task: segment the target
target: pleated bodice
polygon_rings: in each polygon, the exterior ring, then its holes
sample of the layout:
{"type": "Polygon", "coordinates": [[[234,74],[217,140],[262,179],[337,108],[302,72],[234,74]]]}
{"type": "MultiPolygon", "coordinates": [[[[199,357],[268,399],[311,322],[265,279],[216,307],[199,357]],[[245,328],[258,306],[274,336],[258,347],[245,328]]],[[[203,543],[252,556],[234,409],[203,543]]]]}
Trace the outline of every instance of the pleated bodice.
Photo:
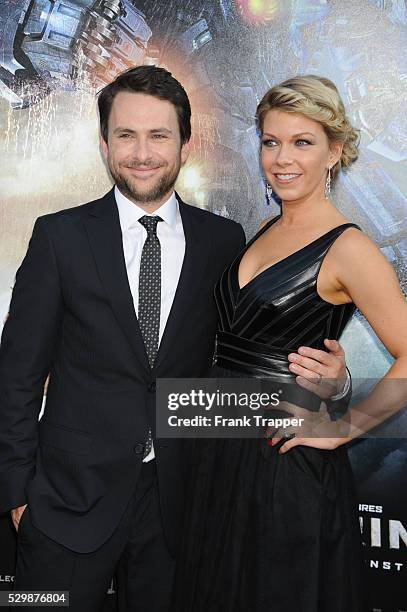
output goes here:
{"type": "Polygon", "coordinates": [[[338,339],[356,309],[353,303],[335,305],[324,300],[317,292],[318,275],[324,258],[332,244],[349,227],[359,227],[349,222],[334,228],[310,243],[260,272],[243,287],[239,288],[238,275],[239,266],[244,254],[253,243],[280,218],[276,217],[268,222],[254,237],[224,272],[215,289],[215,295],[220,321],[215,360],[220,367],[236,369],[251,375],[261,375],[271,371],[289,375],[287,355],[302,345],[324,350],[323,338],[338,339]]]}

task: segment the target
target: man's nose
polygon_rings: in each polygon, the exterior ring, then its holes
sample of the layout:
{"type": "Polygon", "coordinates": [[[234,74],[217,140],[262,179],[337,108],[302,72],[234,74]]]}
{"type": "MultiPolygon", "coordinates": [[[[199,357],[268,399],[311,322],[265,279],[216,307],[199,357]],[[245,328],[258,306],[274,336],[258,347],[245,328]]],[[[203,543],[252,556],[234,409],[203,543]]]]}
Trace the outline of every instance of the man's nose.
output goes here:
{"type": "Polygon", "coordinates": [[[138,138],[134,144],[134,152],[133,150],[134,155],[140,162],[144,162],[151,158],[151,147],[148,138],[138,138]]]}

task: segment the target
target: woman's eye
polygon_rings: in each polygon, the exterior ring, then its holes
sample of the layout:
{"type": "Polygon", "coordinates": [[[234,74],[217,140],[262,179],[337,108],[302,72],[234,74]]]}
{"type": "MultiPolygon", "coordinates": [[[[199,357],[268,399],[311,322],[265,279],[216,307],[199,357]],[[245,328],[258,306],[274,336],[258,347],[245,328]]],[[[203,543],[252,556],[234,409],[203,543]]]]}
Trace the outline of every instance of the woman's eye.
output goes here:
{"type": "Polygon", "coordinates": [[[268,148],[272,148],[276,146],[277,146],[277,144],[275,140],[269,139],[265,139],[262,141],[262,145],[268,148]]]}
{"type": "Polygon", "coordinates": [[[296,144],[302,146],[307,145],[311,145],[312,143],[308,140],[304,139],[300,139],[296,141],[296,144]]]}

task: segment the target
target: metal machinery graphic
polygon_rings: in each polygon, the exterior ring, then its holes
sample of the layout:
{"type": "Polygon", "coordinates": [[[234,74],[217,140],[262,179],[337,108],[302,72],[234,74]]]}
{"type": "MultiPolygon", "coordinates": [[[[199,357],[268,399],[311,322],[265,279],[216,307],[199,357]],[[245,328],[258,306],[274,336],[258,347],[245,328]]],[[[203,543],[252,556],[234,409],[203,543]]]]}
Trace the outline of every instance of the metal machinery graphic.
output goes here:
{"type": "Polygon", "coordinates": [[[16,108],[26,107],[54,89],[71,89],[81,81],[89,80],[97,87],[111,80],[120,72],[131,66],[144,63],[147,45],[152,33],[142,13],[127,0],[7,0],[0,5],[0,37],[3,42],[0,58],[0,77],[2,82],[0,93],[16,108]]]}
{"type": "Polygon", "coordinates": [[[353,3],[342,3],[336,0],[294,0],[253,3],[246,0],[170,0],[167,4],[156,0],[139,0],[135,5],[129,0],[6,0],[0,4],[0,31],[2,42],[0,61],[0,93],[16,109],[32,105],[53,90],[87,87],[99,88],[130,66],[153,62],[167,67],[179,75],[190,93],[196,118],[194,130],[196,158],[205,165],[206,181],[196,204],[238,219],[252,232],[265,213],[264,187],[259,179],[258,140],[253,118],[257,102],[268,87],[291,74],[308,71],[324,74],[335,81],[355,122],[362,129],[361,163],[356,171],[344,176],[341,183],[343,208],[373,236],[397,270],[404,290],[407,286],[407,200],[401,182],[401,166],[407,159],[407,115],[402,109],[407,96],[406,41],[402,31],[407,19],[406,2],[366,0],[355,11],[353,3]],[[397,43],[388,52],[382,19],[397,43]],[[368,57],[376,57],[373,68],[368,57]],[[242,208],[241,201],[251,203],[242,208]]]}

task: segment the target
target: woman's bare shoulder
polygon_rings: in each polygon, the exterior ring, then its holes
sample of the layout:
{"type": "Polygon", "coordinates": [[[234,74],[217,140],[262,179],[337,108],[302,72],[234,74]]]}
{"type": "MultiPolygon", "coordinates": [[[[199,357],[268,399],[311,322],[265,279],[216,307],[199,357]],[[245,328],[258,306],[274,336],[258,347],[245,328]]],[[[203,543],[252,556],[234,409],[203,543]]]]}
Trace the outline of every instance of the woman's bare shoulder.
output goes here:
{"type": "Polygon", "coordinates": [[[332,262],[336,262],[347,276],[351,275],[366,274],[376,274],[393,272],[392,267],[378,246],[366,233],[355,227],[351,227],[345,229],[341,235],[337,238],[328,253],[328,259],[332,262]]]}
{"type": "Polygon", "coordinates": [[[341,235],[334,242],[332,249],[336,251],[338,255],[340,254],[347,257],[352,257],[357,256],[363,253],[372,253],[381,254],[380,250],[373,240],[359,228],[350,226],[352,227],[345,228],[341,235]]]}

